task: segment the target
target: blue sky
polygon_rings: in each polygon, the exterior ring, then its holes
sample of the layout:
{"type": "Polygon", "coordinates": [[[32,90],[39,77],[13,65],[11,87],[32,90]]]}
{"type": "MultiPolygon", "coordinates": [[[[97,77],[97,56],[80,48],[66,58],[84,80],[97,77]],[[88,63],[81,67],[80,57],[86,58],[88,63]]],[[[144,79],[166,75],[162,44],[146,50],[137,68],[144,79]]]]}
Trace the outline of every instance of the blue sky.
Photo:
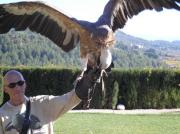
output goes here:
{"type": "MultiPolygon", "coordinates": [[[[145,39],[150,40],[166,40],[171,41],[176,40],[180,40],[180,12],[173,10],[165,10],[162,12],[158,13],[154,11],[145,11],[136,16],[129,20],[128,21],[123,29],[119,29],[122,31],[128,34],[145,39]]],[[[40,1],[45,1],[49,4],[50,4],[63,11],[68,15],[77,18],[77,19],[88,20],[92,22],[96,21],[98,17],[102,14],[103,10],[104,7],[108,0],[42,0],[40,1]]],[[[22,1],[23,0],[0,0],[0,3],[7,3],[11,2],[22,1]]],[[[33,1],[35,0],[30,0],[33,1]]]]}

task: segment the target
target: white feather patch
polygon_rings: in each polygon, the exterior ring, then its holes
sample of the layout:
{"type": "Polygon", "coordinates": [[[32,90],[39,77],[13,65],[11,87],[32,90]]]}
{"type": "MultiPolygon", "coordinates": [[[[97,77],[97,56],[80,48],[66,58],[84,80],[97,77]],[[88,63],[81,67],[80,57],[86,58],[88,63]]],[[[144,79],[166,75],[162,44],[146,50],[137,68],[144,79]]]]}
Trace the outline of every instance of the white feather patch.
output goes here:
{"type": "Polygon", "coordinates": [[[100,61],[101,69],[106,69],[107,68],[111,65],[112,59],[112,55],[109,48],[101,48],[101,52],[100,61]]]}
{"type": "Polygon", "coordinates": [[[70,30],[67,30],[66,36],[63,42],[63,44],[64,46],[68,44],[71,40],[72,36],[72,34],[70,30]]]}

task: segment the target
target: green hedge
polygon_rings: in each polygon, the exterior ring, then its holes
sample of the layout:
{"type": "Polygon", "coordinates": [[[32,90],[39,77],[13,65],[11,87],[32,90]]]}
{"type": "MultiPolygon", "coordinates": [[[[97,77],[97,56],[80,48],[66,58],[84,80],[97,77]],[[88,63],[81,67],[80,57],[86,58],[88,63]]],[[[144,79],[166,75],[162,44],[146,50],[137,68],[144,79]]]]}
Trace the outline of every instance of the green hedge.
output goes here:
{"type": "Polygon", "coordinates": [[[106,99],[109,104],[107,108],[112,108],[111,101],[112,103],[113,98],[112,93],[117,88],[115,88],[113,83],[117,82],[118,84],[119,90],[118,95],[118,99],[117,103],[120,103],[125,104],[126,108],[130,109],[141,108],[175,108],[180,107],[180,88],[178,85],[180,82],[180,71],[170,70],[150,70],[146,69],[148,70],[114,70],[106,82],[108,84],[107,89],[108,95],[106,99]]]}
{"type": "Polygon", "coordinates": [[[2,85],[3,85],[2,82],[2,77],[3,79],[2,75],[2,71],[0,69],[0,104],[4,103],[3,102],[3,98],[2,85]]]}
{"type": "MultiPolygon", "coordinates": [[[[109,75],[108,77],[104,79],[105,83],[106,91],[105,97],[102,97],[101,84],[98,85],[95,91],[92,102],[90,108],[102,108],[115,109],[116,105],[120,103],[125,105],[127,109],[152,108],[175,108],[180,107],[180,87],[177,85],[180,84],[180,70],[152,70],[148,69],[144,70],[126,70],[114,69],[109,75]]],[[[33,96],[43,94],[61,95],[69,91],[73,88],[73,83],[79,73],[79,69],[72,69],[50,68],[17,68],[24,76],[27,82],[27,89],[26,96],[33,96]]],[[[3,73],[4,73],[11,68],[5,68],[1,67],[0,70],[1,73],[0,78],[2,78],[3,73]]],[[[4,103],[8,98],[7,94],[4,96],[4,103]]],[[[82,108],[82,103],[76,107],[77,108],[82,108]]],[[[0,82],[0,85],[2,85],[2,82],[0,82]]]]}

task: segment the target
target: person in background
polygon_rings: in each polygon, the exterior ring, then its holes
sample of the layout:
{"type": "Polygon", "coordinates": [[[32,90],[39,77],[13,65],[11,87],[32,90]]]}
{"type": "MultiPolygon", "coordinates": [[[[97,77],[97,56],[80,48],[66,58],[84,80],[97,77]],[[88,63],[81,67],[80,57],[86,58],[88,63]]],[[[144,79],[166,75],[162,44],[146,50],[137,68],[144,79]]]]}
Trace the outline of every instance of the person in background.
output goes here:
{"type": "Polygon", "coordinates": [[[66,112],[72,109],[76,106],[83,100],[87,101],[91,98],[93,91],[93,86],[94,88],[96,79],[94,71],[89,71],[83,78],[78,80],[76,86],[69,92],[65,94],[60,96],[46,95],[41,95],[30,97],[25,96],[26,86],[26,82],[22,74],[18,71],[14,70],[9,70],[5,75],[3,79],[3,91],[8,94],[10,99],[3,105],[0,108],[0,134],[53,134],[53,122],[66,112]]]}

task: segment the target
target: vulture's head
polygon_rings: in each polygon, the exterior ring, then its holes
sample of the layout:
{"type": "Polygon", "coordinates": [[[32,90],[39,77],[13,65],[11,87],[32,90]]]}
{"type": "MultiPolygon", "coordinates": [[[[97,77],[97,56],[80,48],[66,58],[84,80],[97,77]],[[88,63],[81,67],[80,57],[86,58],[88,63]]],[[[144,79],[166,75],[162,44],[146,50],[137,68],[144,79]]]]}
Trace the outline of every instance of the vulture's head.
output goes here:
{"type": "Polygon", "coordinates": [[[107,25],[104,25],[97,27],[93,33],[92,34],[92,38],[96,43],[98,48],[99,47],[103,48],[105,48],[103,47],[108,48],[114,45],[115,43],[115,38],[114,33],[111,28],[107,25]]]}

